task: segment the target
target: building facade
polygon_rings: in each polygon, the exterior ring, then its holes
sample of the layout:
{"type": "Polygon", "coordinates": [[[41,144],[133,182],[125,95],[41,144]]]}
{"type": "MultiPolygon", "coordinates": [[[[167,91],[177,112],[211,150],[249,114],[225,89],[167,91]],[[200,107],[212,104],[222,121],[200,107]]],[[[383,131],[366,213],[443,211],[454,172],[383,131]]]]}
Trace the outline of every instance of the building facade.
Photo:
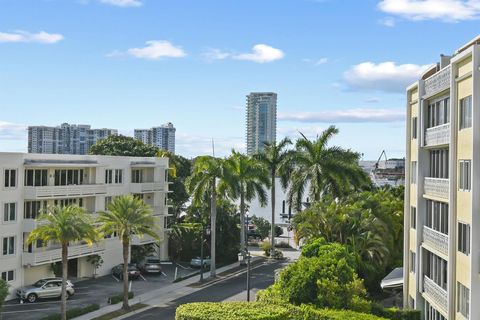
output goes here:
{"type": "Polygon", "coordinates": [[[428,320],[459,319],[480,319],[480,306],[472,302],[480,299],[480,214],[480,71],[480,38],[476,38],[456,51],[453,56],[441,56],[440,62],[427,70],[419,80],[407,88],[407,149],[406,166],[404,254],[404,306],[422,310],[423,318],[428,320]]]}
{"type": "MultiPolygon", "coordinates": [[[[27,244],[26,240],[31,232],[36,226],[36,218],[41,210],[52,205],[77,205],[83,208],[95,218],[99,211],[104,211],[114,197],[126,194],[132,194],[143,199],[151,207],[156,218],[156,229],[161,239],[157,254],[162,259],[168,259],[168,240],[167,236],[169,219],[167,202],[168,188],[168,158],[153,158],[98,156],[53,155],[13,153],[0,153],[0,206],[0,241],[2,250],[0,254],[0,276],[9,283],[12,299],[16,288],[34,283],[37,279],[52,276],[51,264],[61,260],[61,249],[58,244],[50,243],[44,247],[42,243],[27,244]]],[[[112,267],[122,262],[122,247],[120,239],[113,233],[92,246],[82,243],[72,243],[69,247],[69,278],[90,277],[95,273],[101,275],[109,274],[112,267]],[[100,255],[105,263],[97,270],[86,259],[91,255],[100,255]]],[[[146,236],[142,238],[133,237],[132,246],[143,245],[156,242],[153,238],[146,236]]]]}
{"type": "Polygon", "coordinates": [[[163,150],[169,151],[174,154],[175,152],[175,134],[176,130],[172,123],[167,123],[158,127],[154,127],[150,129],[134,129],[134,135],[135,139],[139,140],[146,144],[154,145],[163,150]]]}
{"type": "Polygon", "coordinates": [[[247,95],[246,118],[246,134],[247,154],[251,155],[262,151],[264,147],[264,143],[267,142],[271,143],[276,141],[277,100],[277,93],[267,92],[265,93],[251,93],[247,95]]]}
{"type": "Polygon", "coordinates": [[[72,125],[65,123],[57,127],[41,126],[28,126],[28,152],[31,153],[54,154],[77,154],[82,155],[87,154],[91,146],[95,144],[99,140],[103,139],[111,135],[117,135],[118,131],[114,129],[93,129],[88,125],[72,125]]]}

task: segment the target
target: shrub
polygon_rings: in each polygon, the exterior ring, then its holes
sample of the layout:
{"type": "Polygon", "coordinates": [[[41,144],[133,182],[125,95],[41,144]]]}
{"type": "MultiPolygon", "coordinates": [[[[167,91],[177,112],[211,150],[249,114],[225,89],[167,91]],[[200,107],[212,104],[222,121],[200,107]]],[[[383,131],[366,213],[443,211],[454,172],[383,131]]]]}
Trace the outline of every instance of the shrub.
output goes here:
{"type": "Polygon", "coordinates": [[[293,247],[286,242],[285,241],[281,241],[281,242],[275,244],[275,247],[278,248],[291,248],[293,247]]]}
{"type": "MultiPolygon", "coordinates": [[[[373,315],[347,310],[320,309],[317,309],[311,306],[302,305],[300,308],[302,316],[301,320],[363,320],[387,320],[384,318],[373,315]]],[[[296,318],[299,320],[301,318],[296,318]]]]}
{"type": "MultiPolygon", "coordinates": [[[[109,304],[116,304],[123,301],[123,293],[116,295],[109,298],[108,301],[109,304]]],[[[128,299],[132,299],[134,297],[134,293],[133,292],[129,292],[128,295],[128,299]]]]}
{"type": "Polygon", "coordinates": [[[279,250],[275,249],[272,256],[271,256],[273,259],[280,260],[284,258],[283,253],[279,250]]]}
{"type": "Polygon", "coordinates": [[[179,306],[176,310],[176,320],[259,320],[295,320],[294,313],[288,307],[255,302],[250,303],[244,302],[231,302],[215,303],[206,302],[202,303],[190,303],[179,306]]]}
{"type": "Polygon", "coordinates": [[[421,320],[421,312],[418,310],[404,309],[394,308],[396,307],[390,308],[384,308],[378,304],[373,304],[371,312],[376,315],[389,319],[394,320],[421,320]]]}
{"type": "Polygon", "coordinates": [[[270,242],[266,241],[265,241],[261,243],[260,247],[264,252],[265,256],[269,257],[270,255],[271,246],[270,242]]]}
{"type": "MultiPolygon", "coordinates": [[[[80,316],[100,309],[100,306],[97,304],[92,304],[82,308],[74,308],[67,310],[66,315],[67,319],[72,319],[80,316]]],[[[54,314],[41,318],[41,320],[59,320],[61,319],[61,315],[59,314],[54,314]]]]}
{"type": "Polygon", "coordinates": [[[6,280],[0,279],[0,313],[5,300],[9,293],[9,284],[5,281],[6,280]]]}

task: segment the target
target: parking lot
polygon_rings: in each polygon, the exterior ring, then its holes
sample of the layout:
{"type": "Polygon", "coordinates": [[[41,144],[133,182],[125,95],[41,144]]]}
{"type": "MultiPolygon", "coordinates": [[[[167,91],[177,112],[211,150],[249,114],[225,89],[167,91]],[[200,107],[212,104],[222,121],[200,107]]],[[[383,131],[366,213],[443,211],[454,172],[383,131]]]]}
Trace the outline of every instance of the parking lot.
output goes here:
{"type": "MultiPolygon", "coordinates": [[[[68,308],[82,307],[96,303],[102,306],[107,305],[108,298],[122,292],[122,282],[109,275],[93,279],[84,280],[74,283],[75,295],[67,301],[68,308]]],[[[60,307],[60,299],[39,300],[33,304],[27,303],[20,304],[19,300],[15,300],[7,301],[2,312],[3,319],[36,320],[50,314],[59,313],[60,307]]],[[[137,296],[143,293],[171,284],[174,280],[175,270],[175,265],[162,265],[164,275],[152,274],[147,274],[137,280],[131,281],[131,290],[137,296]]],[[[177,272],[178,277],[184,276],[199,271],[194,269],[178,267],[177,272]]]]}

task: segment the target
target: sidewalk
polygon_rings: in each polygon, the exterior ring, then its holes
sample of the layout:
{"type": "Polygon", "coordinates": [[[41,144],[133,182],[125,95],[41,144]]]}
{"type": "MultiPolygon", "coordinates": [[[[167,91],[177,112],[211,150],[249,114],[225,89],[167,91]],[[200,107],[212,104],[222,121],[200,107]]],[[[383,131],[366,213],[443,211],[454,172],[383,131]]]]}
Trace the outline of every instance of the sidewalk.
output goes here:
{"type": "MultiPolygon", "coordinates": [[[[198,284],[199,276],[197,275],[176,283],[173,283],[164,287],[137,296],[129,300],[129,304],[132,305],[139,303],[147,304],[149,306],[127,314],[117,318],[118,319],[129,317],[135,314],[146,310],[154,306],[165,306],[170,302],[176,299],[201,289],[216,282],[218,280],[213,280],[209,281],[208,278],[205,278],[206,282],[204,285],[196,286],[193,285],[198,284]]],[[[119,304],[105,306],[98,310],[76,318],[74,320],[89,320],[117,310],[121,308],[121,303],[119,304]]],[[[239,263],[237,262],[217,269],[217,275],[234,269],[239,267],[239,263]]],[[[265,259],[263,257],[252,255],[252,262],[254,262],[265,259]]],[[[208,276],[206,271],[205,276],[208,276]]]]}

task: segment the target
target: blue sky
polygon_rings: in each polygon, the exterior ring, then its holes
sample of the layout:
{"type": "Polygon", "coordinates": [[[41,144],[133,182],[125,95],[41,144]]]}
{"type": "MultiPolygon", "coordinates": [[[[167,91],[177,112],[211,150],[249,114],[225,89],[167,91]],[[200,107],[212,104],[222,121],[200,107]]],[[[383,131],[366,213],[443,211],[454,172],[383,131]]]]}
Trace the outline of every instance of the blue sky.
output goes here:
{"type": "Polygon", "coordinates": [[[404,156],[404,87],[415,79],[427,65],[436,62],[441,53],[450,54],[463,44],[476,36],[479,29],[480,1],[442,0],[147,0],[0,0],[0,151],[26,151],[26,125],[56,125],[65,122],[120,129],[122,134],[133,135],[133,128],[146,128],[172,121],[177,129],[177,152],[188,157],[211,152],[211,139],[215,139],[217,154],[224,155],[232,148],[243,150],[245,142],[245,95],[252,91],[273,91],[278,93],[278,136],[298,137],[298,130],[312,137],[331,124],[338,125],[340,133],[333,142],[363,153],[365,159],[376,159],[384,148],[390,157],[404,156]]]}

